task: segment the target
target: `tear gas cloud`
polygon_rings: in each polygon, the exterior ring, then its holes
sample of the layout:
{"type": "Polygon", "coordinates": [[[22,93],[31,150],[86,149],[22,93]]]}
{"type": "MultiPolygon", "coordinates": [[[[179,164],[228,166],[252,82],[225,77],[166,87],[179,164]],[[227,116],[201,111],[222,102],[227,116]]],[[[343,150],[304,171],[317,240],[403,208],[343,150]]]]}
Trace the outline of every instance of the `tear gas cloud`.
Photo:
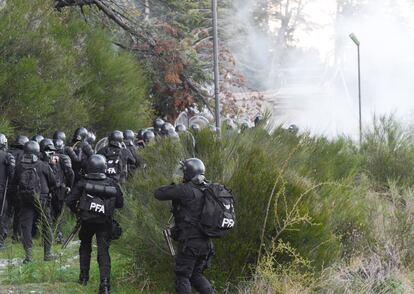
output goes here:
{"type": "Polygon", "coordinates": [[[352,16],[336,19],[336,0],[308,0],[304,12],[307,21],[313,23],[313,29],[306,31],[303,25],[296,32],[296,49],[290,49],[286,60],[282,61],[282,66],[276,61],[279,52],[274,47],[274,37],[264,33],[257,25],[254,12],[257,8],[255,0],[237,0],[233,14],[228,20],[239,28],[239,34],[235,35],[231,48],[242,70],[249,79],[260,80],[261,91],[272,94],[268,106],[273,111],[274,123],[287,125],[295,123],[303,130],[332,137],[344,134],[354,138],[358,138],[358,106],[357,55],[356,46],[349,38],[350,33],[355,33],[361,42],[362,82],[362,109],[363,125],[365,129],[372,124],[374,116],[394,114],[398,120],[406,124],[412,123],[414,111],[414,6],[407,0],[396,1],[386,0],[367,0],[352,16]],[[254,60],[254,64],[259,70],[252,74],[244,64],[245,60],[254,60]]]}

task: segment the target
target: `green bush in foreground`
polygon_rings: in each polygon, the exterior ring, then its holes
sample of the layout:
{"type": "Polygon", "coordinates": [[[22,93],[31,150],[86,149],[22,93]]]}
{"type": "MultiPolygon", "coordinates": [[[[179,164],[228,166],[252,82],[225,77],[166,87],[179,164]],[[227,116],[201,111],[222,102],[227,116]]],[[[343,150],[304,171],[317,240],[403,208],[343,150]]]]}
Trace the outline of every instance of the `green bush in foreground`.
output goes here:
{"type": "MultiPolygon", "coordinates": [[[[349,277],[354,277],[352,267],[357,259],[363,265],[372,266],[373,252],[380,261],[387,260],[386,251],[389,245],[399,256],[398,268],[401,273],[412,265],[412,243],[408,235],[413,232],[409,210],[410,204],[407,189],[412,182],[410,177],[401,177],[395,168],[390,171],[372,163],[374,158],[378,161],[386,159],[390,166],[396,166],[400,153],[413,154],[414,148],[409,145],[394,151],[395,157],[388,156],[391,147],[373,133],[360,151],[349,139],[342,138],[332,141],[322,138],[312,138],[306,135],[297,137],[281,129],[277,129],[270,135],[260,130],[251,130],[238,135],[224,133],[220,141],[214,134],[206,130],[197,135],[196,155],[206,163],[208,180],[225,183],[236,195],[237,227],[224,239],[216,241],[216,256],[208,274],[220,292],[226,289],[231,292],[262,293],[269,289],[273,292],[284,293],[287,288],[318,291],[329,285],[322,286],[321,279],[331,272],[330,280],[339,274],[336,270],[341,263],[341,271],[349,267],[349,277]],[[382,143],[384,152],[372,154],[372,150],[379,149],[382,143]],[[382,177],[386,183],[377,181],[382,177]],[[391,186],[398,187],[391,191],[391,186]]],[[[148,167],[143,171],[137,172],[126,187],[129,206],[121,218],[126,229],[125,242],[120,249],[135,261],[138,283],[145,281],[148,291],[160,290],[171,290],[173,286],[173,260],[169,255],[161,233],[170,216],[169,206],[153,199],[153,191],[161,185],[170,183],[178,161],[190,156],[191,151],[183,144],[161,139],[155,144],[144,149],[141,155],[146,159],[148,167]]],[[[401,287],[389,269],[384,269],[384,278],[381,285],[373,285],[371,290],[377,287],[401,287]]],[[[411,156],[406,156],[403,173],[414,166],[414,161],[411,156]]],[[[356,289],[348,285],[336,285],[340,289],[356,289]]]]}

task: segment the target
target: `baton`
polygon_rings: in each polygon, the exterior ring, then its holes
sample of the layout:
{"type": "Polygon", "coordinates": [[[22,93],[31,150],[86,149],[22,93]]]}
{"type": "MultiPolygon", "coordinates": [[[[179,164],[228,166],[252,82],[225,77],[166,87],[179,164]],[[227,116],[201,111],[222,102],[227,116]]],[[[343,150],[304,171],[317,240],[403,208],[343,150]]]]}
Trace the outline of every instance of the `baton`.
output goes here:
{"type": "Polygon", "coordinates": [[[170,216],[167,226],[167,228],[163,230],[163,235],[169,249],[170,253],[172,257],[175,257],[176,254],[174,248],[172,240],[170,224],[173,217],[173,215],[170,216]]]}
{"type": "Polygon", "coordinates": [[[9,178],[6,179],[6,180],[3,196],[1,209],[0,216],[1,217],[3,216],[5,207],[7,192],[9,178]]]}
{"type": "Polygon", "coordinates": [[[81,226],[81,222],[82,221],[78,220],[74,228],[70,234],[62,245],[62,249],[65,249],[70,242],[78,232],[81,226]]]}

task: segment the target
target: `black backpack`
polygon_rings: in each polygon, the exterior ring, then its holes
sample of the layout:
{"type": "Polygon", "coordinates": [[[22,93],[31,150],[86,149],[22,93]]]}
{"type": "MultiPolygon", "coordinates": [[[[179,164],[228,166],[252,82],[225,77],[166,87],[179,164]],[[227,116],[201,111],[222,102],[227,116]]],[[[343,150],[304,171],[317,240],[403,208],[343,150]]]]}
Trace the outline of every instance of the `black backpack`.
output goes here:
{"type": "Polygon", "coordinates": [[[121,154],[121,149],[118,150],[109,150],[105,155],[105,156],[107,160],[107,167],[106,174],[111,177],[119,179],[123,171],[124,173],[126,168],[120,156],[121,154]]]}
{"type": "Polygon", "coordinates": [[[115,208],[116,197],[105,198],[89,194],[85,190],[80,198],[79,205],[79,216],[82,221],[89,223],[104,223],[108,221],[113,215],[115,208]]]}
{"type": "Polygon", "coordinates": [[[200,220],[200,230],[207,236],[213,238],[221,238],[236,225],[236,217],[234,203],[234,198],[230,190],[219,184],[209,184],[203,191],[204,197],[205,198],[200,220]]]}
{"type": "Polygon", "coordinates": [[[31,204],[35,203],[35,200],[40,198],[41,187],[40,178],[37,171],[36,167],[32,165],[28,165],[22,164],[22,168],[23,168],[18,185],[18,194],[21,201],[25,204],[31,204]]]}

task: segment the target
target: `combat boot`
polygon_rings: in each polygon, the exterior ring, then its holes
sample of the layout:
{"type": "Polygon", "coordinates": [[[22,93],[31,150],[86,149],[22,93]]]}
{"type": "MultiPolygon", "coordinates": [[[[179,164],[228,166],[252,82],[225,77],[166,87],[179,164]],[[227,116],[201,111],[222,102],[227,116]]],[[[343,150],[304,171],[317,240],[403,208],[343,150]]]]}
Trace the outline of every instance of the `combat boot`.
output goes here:
{"type": "Polygon", "coordinates": [[[51,246],[49,245],[44,245],[44,261],[51,261],[57,259],[57,256],[53,254],[52,254],[51,250],[51,246]]]}
{"type": "Polygon", "coordinates": [[[109,281],[108,279],[104,279],[102,280],[101,281],[101,282],[99,290],[99,294],[110,294],[110,286],[109,281]]]}
{"type": "Polygon", "coordinates": [[[65,241],[64,240],[62,232],[59,231],[57,235],[57,239],[56,240],[57,244],[61,244],[65,241]]]}
{"type": "Polygon", "coordinates": [[[81,270],[79,278],[79,284],[83,286],[86,286],[88,282],[89,278],[89,273],[86,272],[81,270]]]}
{"type": "Polygon", "coordinates": [[[25,256],[26,254],[24,261],[23,259],[23,264],[27,264],[31,262],[32,262],[32,249],[31,247],[29,248],[25,248],[25,256]]]}

